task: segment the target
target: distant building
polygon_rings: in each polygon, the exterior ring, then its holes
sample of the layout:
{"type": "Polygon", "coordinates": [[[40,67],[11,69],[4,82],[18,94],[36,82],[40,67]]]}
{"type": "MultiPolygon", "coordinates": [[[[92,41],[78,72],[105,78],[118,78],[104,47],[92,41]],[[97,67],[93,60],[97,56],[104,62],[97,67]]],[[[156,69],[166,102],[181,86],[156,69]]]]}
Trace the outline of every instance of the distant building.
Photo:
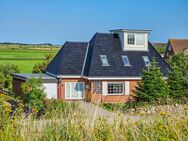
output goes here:
{"type": "Polygon", "coordinates": [[[178,53],[183,53],[188,54],[188,39],[169,39],[166,49],[165,53],[164,58],[167,59],[171,56],[178,53]]]}

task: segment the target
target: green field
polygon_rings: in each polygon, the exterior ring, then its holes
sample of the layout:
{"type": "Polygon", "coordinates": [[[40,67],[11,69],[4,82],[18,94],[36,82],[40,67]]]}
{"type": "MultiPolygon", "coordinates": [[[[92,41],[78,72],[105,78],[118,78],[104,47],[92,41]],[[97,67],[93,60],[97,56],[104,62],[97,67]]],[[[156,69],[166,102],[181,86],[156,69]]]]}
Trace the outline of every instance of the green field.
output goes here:
{"type": "Polygon", "coordinates": [[[47,54],[51,53],[55,55],[59,49],[60,46],[44,45],[29,45],[11,44],[0,44],[0,64],[16,64],[18,67],[21,73],[31,73],[33,66],[38,63],[42,62],[47,54]]]}

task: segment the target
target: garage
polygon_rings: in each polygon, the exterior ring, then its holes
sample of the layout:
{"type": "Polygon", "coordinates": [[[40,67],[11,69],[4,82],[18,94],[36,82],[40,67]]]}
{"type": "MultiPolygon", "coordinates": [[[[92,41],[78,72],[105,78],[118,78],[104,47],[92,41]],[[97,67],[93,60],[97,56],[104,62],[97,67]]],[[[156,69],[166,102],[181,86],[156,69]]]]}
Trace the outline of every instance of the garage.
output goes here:
{"type": "Polygon", "coordinates": [[[43,85],[45,90],[44,90],[46,94],[46,98],[51,99],[57,99],[57,84],[58,80],[56,78],[46,74],[19,74],[15,73],[14,75],[13,73],[13,89],[14,93],[18,96],[22,94],[21,89],[21,87],[22,83],[23,83],[32,78],[38,79],[41,78],[42,80],[43,85]]]}

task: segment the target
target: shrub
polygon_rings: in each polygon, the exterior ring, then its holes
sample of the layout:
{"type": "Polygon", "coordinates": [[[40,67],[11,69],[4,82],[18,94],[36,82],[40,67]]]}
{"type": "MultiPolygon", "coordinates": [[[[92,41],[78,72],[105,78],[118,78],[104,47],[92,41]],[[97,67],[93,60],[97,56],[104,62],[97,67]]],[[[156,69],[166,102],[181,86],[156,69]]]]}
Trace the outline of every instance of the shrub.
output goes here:
{"type": "Polygon", "coordinates": [[[23,94],[23,99],[24,103],[28,105],[28,106],[32,108],[33,111],[38,112],[38,111],[43,109],[44,107],[44,100],[46,95],[44,91],[44,88],[42,84],[42,79],[40,78],[38,79],[32,78],[30,79],[26,82],[21,85],[21,87],[23,94]]]}
{"type": "Polygon", "coordinates": [[[19,70],[17,65],[11,64],[8,64],[4,65],[0,65],[0,88],[11,90],[12,90],[12,79],[11,74],[14,73],[19,73],[19,70]]]}

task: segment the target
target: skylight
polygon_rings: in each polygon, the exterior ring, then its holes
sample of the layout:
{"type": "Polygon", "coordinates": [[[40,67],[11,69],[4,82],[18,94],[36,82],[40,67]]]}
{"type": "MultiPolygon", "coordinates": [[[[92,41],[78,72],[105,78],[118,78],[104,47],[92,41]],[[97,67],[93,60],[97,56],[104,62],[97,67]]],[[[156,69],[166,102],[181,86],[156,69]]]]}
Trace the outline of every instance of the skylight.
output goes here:
{"type": "Polygon", "coordinates": [[[122,56],[123,62],[125,67],[126,66],[130,66],[129,58],[126,56],[122,56]]]}
{"type": "Polygon", "coordinates": [[[143,56],[143,59],[146,66],[150,65],[150,61],[148,56],[143,56]]]}
{"type": "Polygon", "coordinates": [[[109,66],[109,65],[106,55],[100,55],[100,56],[102,62],[102,66],[109,66]]]}

